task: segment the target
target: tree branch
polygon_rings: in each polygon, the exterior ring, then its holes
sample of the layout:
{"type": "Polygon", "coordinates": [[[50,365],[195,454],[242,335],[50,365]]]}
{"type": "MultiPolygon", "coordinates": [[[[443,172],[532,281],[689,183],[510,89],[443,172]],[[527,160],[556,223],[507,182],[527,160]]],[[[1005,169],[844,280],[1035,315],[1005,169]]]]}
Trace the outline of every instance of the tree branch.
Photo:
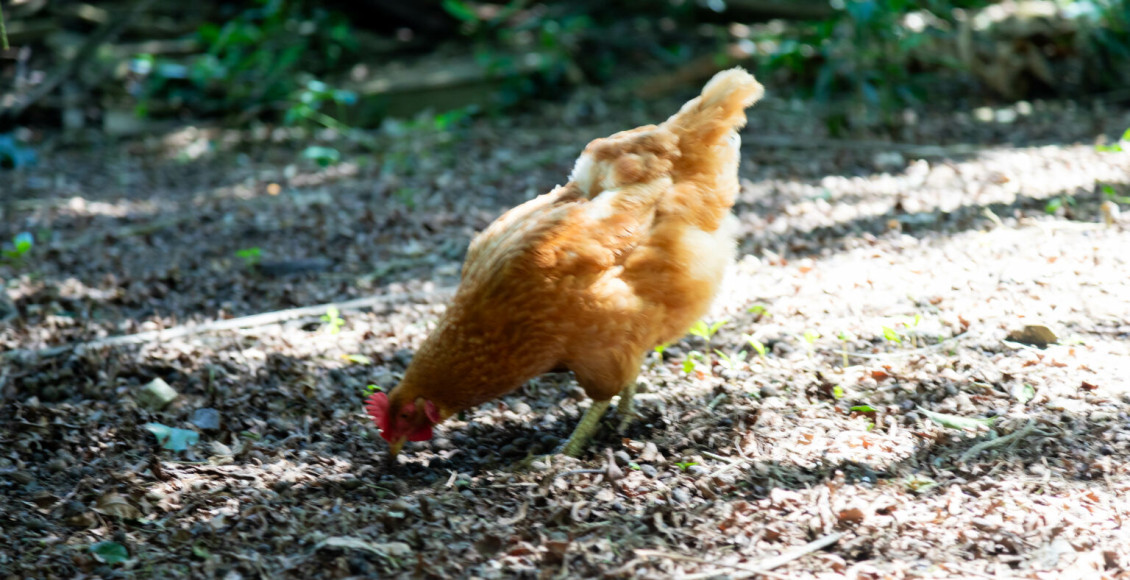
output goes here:
{"type": "Polygon", "coordinates": [[[251,328],[275,324],[295,319],[324,314],[332,306],[343,312],[354,311],[382,304],[401,301],[418,300],[437,295],[445,296],[449,293],[445,288],[437,291],[390,295],[371,296],[342,302],[336,302],[257,314],[243,317],[213,321],[201,324],[183,325],[167,329],[110,337],[86,342],[74,343],[41,349],[19,349],[0,354],[0,359],[31,357],[52,357],[72,351],[164,341],[200,334],[222,331],[251,328]]]}

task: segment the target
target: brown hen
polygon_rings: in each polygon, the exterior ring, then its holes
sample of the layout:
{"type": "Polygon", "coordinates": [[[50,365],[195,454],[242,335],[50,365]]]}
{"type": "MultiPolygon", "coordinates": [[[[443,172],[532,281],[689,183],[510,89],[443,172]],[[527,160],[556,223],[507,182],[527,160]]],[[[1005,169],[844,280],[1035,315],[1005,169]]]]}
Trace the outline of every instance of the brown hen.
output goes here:
{"type": "Polygon", "coordinates": [[[747,71],[737,68],[718,73],[697,96],[662,124],[641,127],[590,142],[578,160],[567,184],[506,212],[470,243],[458,290],[439,323],[418,351],[401,382],[390,392],[371,395],[367,407],[395,455],[405,442],[430,439],[433,425],[457,413],[513,391],[529,379],[555,368],[569,368],[593,402],[563,449],[572,456],[582,452],[613,397],[620,393],[619,409],[627,422],[639,367],[654,346],[677,339],[707,311],[734,254],[735,220],[730,212],[739,189],[738,174],[740,140],[737,131],[746,123],[745,110],[762,96],[763,88],[747,71]]]}

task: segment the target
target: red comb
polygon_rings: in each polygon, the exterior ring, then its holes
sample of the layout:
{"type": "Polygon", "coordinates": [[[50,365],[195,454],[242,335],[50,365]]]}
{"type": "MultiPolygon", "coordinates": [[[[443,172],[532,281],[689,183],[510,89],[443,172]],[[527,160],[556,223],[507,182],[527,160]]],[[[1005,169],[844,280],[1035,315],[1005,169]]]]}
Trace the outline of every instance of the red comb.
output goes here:
{"type": "Polygon", "coordinates": [[[389,420],[389,400],[387,395],[382,392],[377,392],[368,397],[366,404],[366,410],[384,435],[388,433],[390,427],[389,420]]]}

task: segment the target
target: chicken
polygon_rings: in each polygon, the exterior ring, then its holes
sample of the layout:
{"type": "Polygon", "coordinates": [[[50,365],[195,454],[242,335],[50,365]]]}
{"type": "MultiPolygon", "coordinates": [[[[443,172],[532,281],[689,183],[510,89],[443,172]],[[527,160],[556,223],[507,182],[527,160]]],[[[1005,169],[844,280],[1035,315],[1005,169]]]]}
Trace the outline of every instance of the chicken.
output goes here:
{"type": "Polygon", "coordinates": [[[740,139],[737,132],[746,122],[745,110],[760,98],[764,89],[747,71],[737,68],[718,73],[697,96],[661,125],[644,126],[590,142],[576,162],[568,183],[506,212],[471,241],[455,296],[437,325],[419,349],[400,383],[388,393],[374,393],[366,406],[395,457],[405,442],[431,439],[434,425],[460,412],[513,391],[529,379],[554,369],[569,369],[592,402],[562,450],[569,455],[581,454],[615,395],[620,394],[618,408],[625,425],[630,418],[637,374],[646,354],[657,345],[677,339],[707,311],[735,252],[736,219],[729,213],[739,189],[738,174],[740,139]]]}

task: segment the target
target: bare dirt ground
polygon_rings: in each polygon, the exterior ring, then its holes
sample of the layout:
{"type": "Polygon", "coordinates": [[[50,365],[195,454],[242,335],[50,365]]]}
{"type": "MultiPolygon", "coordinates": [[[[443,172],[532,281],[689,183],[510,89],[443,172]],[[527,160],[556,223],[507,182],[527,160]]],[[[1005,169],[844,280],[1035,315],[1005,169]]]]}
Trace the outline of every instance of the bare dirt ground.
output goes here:
{"type": "Polygon", "coordinates": [[[664,117],[678,102],[631,110],[577,100],[506,119],[487,119],[453,131],[400,125],[376,135],[376,151],[347,150],[344,163],[322,170],[298,155],[306,143],[263,131],[185,130],[128,143],[67,147],[42,143],[38,167],[5,174],[3,241],[27,230],[38,240],[30,255],[0,266],[8,301],[0,301],[0,406],[0,578],[145,577],[614,577],[1093,578],[1130,576],[1130,233],[1126,221],[1104,226],[1099,206],[1109,193],[1130,197],[1130,153],[1098,152],[1093,145],[1130,127],[1130,112],[1072,104],[1038,103],[997,111],[925,113],[899,137],[904,146],[827,140],[805,108],[770,100],[755,109],[744,135],[741,256],[707,323],[721,323],[713,337],[691,336],[650,357],[641,375],[640,420],[621,438],[612,414],[586,458],[522,462],[559,444],[588,404],[568,375],[548,375],[440,427],[434,440],[410,445],[395,464],[361,406],[367,384],[392,387],[454,287],[466,242],[503,210],[564,181],[576,154],[589,139],[664,117]],[[367,296],[381,298],[327,317],[324,308],[229,330],[147,338],[138,344],[41,350],[367,296]],[[199,438],[182,452],[162,448],[146,423],[190,430],[199,438]],[[180,395],[163,409],[144,399],[143,387],[159,377],[180,395]],[[1057,335],[1052,345],[1011,332],[1042,324],[1057,335]]]}

